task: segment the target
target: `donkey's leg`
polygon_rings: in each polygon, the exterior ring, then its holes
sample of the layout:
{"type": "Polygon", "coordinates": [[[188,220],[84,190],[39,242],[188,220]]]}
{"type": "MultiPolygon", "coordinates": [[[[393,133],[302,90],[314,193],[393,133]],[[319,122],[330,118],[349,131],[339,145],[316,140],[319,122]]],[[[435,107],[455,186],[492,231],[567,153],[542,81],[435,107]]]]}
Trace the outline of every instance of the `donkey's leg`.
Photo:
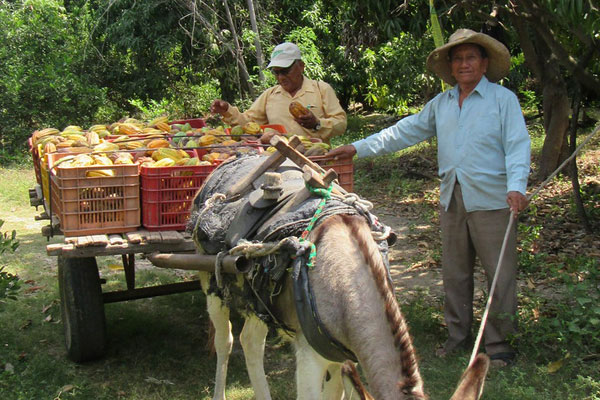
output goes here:
{"type": "Polygon", "coordinates": [[[217,356],[217,364],[215,376],[215,384],[213,400],[225,400],[225,392],[228,362],[229,356],[231,352],[233,344],[233,336],[231,330],[231,324],[229,318],[229,308],[225,306],[220,298],[213,294],[208,294],[208,289],[210,285],[211,274],[206,272],[200,272],[199,275],[202,289],[206,295],[207,309],[211,321],[215,330],[214,337],[214,345],[217,356]]]}
{"type": "Polygon", "coordinates": [[[342,380],[341,369],[341,364],[337,363],[332,363],[328,366],[323,386],[322,399],[330,399],[337,400],[341,399],[344,393],[344,389],[342,380]]]}
{"type": "Polygon", "coordinates": [[[240,340],[244,353],[247,369],[255,394],[256,400],[271,400],[269,388],[264,370],[264,351],[266,338],[268,331],[267,325],[259,318],[255,315],[251,313],[246,319],[240,335],[240,340]]]}
{"type": "Polygon", "coordinates": [[[215,348],[217,356],[217,362],[214,393],[213,400],[225,400],[225,392],[228,363],[229,356],[231,352],[233,343],[233,336],[231,332],[231,324],[229,320],[229,309],[224,305],[219,297],[209,294],[207,297],[207,307],[209,315],[215,329],[215,348]]]}
{"type": "Polygon", "coordinates": [[[297,393],[297,400],[304,400],[329,399],[328,397],[322,397],[323,382],[330,362],[316,353],[308,343],[302,333],[298,333],[295,341],[296,349],[296,371],[297,393]]]}

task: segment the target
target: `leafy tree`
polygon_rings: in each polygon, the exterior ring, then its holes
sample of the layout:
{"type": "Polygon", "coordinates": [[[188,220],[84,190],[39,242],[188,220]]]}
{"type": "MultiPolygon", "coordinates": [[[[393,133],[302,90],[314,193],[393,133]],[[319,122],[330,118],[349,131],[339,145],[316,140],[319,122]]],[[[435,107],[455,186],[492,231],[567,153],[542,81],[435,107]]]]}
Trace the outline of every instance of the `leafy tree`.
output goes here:
{"type": "Polygon", "coordinates": [[[87,22],[85,9],[75,15],[69,15],[59,1],[49,0],[23,0],[11,2],[5,1],[0,2],[0,23],[3,27],[0,33],[0,93],[0,161],[10,160],[19,149],[24,149],[23,145],[32,131],[41,125],[61,127],[74,123],[83,123],[90,120],[97,107],[104,101],[105,91],[94,84],[84,62],[87,22]]]}

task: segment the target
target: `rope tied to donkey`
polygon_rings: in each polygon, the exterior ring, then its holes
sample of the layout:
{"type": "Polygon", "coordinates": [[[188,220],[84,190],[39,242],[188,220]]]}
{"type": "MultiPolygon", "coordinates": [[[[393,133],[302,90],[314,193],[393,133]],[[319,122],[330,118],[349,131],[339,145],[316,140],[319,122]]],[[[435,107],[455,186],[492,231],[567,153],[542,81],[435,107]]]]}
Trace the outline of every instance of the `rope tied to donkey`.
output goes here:
{"type": "Polygon", "coordinates": [[[327,201],[331,198],[331,194],[333,187],[333,183],[326,189],[321,188],[313,187],[306,183],[306,187],[310,192],[310,193],[322,198],[318,205],[316,210],[308,225],[302,233],[300,239],[300,243],[308,243],[310,246],[310,251],[308,259],[306,266],[310,268],[314,267],[314,260],[316,257],[316,246],[311,242],[306,239],[314,227],[315,224],[324,208],[327,201]]]}

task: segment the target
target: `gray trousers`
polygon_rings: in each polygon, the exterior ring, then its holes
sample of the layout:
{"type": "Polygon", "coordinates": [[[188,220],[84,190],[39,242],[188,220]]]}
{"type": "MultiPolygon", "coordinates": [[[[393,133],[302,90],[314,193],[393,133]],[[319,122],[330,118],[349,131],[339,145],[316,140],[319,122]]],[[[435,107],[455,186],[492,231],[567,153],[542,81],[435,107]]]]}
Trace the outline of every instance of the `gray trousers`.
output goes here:
{"type": "MultiPolygon", "coordinates": [[[[510,216],[509,208],[497,210],[465,212],[460,185],[456,183],[448,211],[444,211],[440,206],[440,219],[442,235],[442,264],[445,295],[444,314],[449,336],[444,348],[450,351],[459,346],[465,345],[470,336],[473,319],[473,300],[474,284],[473,275],[476,255],[479,259],[486,273],[488,292],[492,282],[510,216]]],[[[516,246],[516,223],[509,236],[486,326],[484,331],[485,349],[489,355],[501,352],[510,352],[514,351],[507,342],[507,336],[515,332],[516,328],[517,297],[516,290],[517,255],[516,246]]]]}

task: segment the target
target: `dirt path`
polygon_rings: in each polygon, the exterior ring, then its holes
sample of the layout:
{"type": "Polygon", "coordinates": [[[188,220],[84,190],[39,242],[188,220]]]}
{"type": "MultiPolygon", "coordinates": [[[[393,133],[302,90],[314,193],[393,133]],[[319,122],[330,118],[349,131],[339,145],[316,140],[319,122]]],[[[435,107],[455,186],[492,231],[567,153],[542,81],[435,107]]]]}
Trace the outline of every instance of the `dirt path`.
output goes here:
{"type": "MultiPolygon", "coordinates": [[[[443,299],[443,286],[441,265],[439,261],[439,256],[441,252],[441,245],[439,241],[439,227],[423,220],[416,219],[402,216],[402,212],[395,212],[386,208],[376,207],[373,211],[383,223],[391,227],[397,235],[397,242],[391,247],[389,256],[390,260],[391,275],[401,301],[405,301],[416,296],[422,296],[439,299],[443,299]]],[[[486,279],[480,268],[476,267],[475,278],[475,297],[483,299],[485,295],[483,290],[486,283],[486,279]]]]}
{"type": "Polygon", "coordinates": [[[426,232],[437,229],[430,224],[401,216],[400,214],[383,208],[375,208],[374,212],[383,223],[391,227],[397,236],[397,242],[391,247],[389,256],[392,278],[398,293],[402,293],[402,297],[419,295],[425,291],[436,297],[443,295],[443,289],[441,275],[441,269],[430,256],[423,261],[424,256],[428,255],[433,250],[430,243],[425,237],[426,232]]]}

